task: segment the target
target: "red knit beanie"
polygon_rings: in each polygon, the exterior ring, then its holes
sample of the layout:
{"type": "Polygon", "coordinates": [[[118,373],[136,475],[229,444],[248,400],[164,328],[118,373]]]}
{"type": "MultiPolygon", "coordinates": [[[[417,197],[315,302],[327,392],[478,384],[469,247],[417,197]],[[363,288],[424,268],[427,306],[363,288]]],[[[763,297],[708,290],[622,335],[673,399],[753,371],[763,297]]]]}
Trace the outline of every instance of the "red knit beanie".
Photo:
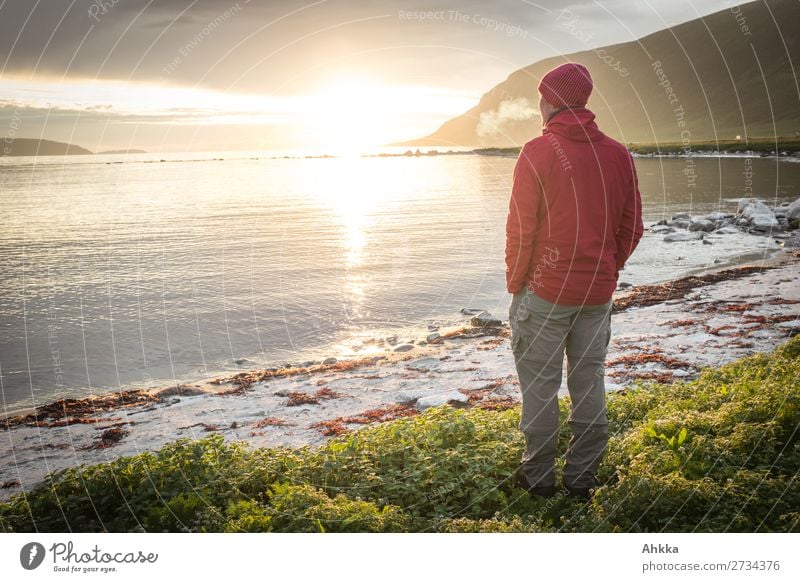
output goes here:
{"type": "Polygon", "coordinates": [[[582,65],[575,63],[565,63],[547,72],[541,79],[538,90],[549,103],[556,107],[585,106],[593,88],[593,82],[588,70],[582,65]]]}

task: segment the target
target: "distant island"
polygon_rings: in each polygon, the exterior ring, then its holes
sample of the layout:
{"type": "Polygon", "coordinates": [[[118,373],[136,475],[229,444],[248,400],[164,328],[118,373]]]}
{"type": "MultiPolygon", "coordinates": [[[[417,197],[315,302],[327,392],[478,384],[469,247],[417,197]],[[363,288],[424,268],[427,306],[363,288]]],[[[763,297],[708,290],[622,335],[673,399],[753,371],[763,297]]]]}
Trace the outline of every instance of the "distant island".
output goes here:
{"type": "MultiPolygon", "coordinates": [[[[5,156],[52,156],[75,155],[95,155],[96,153],[89,150],[80,146],[63,142],[54,141],[42,139],[22,138],[7,138],[3,141],[0,155],[5,156]]],[[[98,152],[97,153],[102,155],[109,154],[141,154],[148,153],[142,150],[126,149],[128,150],[113,150],[98,152]]]]}

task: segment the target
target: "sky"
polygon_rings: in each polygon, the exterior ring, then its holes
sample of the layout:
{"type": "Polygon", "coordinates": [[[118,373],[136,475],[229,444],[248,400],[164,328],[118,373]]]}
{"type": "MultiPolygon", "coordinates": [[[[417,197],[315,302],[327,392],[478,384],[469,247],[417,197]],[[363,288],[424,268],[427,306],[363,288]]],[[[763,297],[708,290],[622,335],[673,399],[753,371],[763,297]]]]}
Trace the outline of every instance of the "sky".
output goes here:
{"type": "Polygon", "coordinates": [[[543,58],[630,40],[737,4],[728,0],[625,0],[565,2],[556,0],[462,0],[458,2],[390,0],[0,0],[0,135],[49,139],[77,144],[92,150],[139,149],[150,151],[268,150],[323,152],[371,147],[430,134],[443,122],[473,107],[482,95],[514,71],[543,58]],[[567,10],[582,34],[559,25],[567,10]]]}

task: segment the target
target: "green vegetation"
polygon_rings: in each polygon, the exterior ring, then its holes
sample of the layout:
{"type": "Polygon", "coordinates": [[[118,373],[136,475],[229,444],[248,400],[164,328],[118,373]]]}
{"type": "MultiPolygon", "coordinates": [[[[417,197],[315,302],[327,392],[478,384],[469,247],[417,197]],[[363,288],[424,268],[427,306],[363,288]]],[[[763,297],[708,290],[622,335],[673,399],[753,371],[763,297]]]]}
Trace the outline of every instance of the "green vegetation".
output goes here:
{"type": "MultiPolygon", "coordinates": [[[[51,475],[46,482],[0,506],[0,531],[248,531],[382,532],[395,531],[501,532],[516,531],[741,531],[800,531],[800,337],[795,337],[769,355],[753,355],[717,369],[706,369],[696,381],[669,385],[643,384],[608,397],[612,438],[599,475],[603,484],[590,504],[560,495],[548,500],[533,500],[515,488],[513,476],[522,448],[518,409],[499,411],[439,407],[416,417],[393,421],[329,440],[322,447],[256,449],[240,442],[225,443],[219,435],[196,441],[180,440],[154,453],[146,453],[100,465],[70,469],[51,475]]],[[[562,447],[569,436],[564,428],[562,447]]],[[[564,417],[569,403],[562,402],[564,417]]]]}

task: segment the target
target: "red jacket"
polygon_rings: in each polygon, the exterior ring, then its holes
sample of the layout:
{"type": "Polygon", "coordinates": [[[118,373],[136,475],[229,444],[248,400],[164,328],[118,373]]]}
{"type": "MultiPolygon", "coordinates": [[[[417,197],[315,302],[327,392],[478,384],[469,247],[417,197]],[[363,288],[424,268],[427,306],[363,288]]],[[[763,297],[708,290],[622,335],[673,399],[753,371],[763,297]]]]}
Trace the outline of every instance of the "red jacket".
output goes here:
{"type": "Polygon", "coordinates": [[[516,293],[527,284],[534,293],[551,302],[566,305],[597,305],[610,300],[617,284],[618,273],[636,247],[643,233],[640,193],[633,159],[625,146],[601,133],[594,121],[595,115],[585,107],[559,111],[547,123],[542,135],[525,144],[516,163],[506,229],[506,285],[509,293],[516,293]]]}

